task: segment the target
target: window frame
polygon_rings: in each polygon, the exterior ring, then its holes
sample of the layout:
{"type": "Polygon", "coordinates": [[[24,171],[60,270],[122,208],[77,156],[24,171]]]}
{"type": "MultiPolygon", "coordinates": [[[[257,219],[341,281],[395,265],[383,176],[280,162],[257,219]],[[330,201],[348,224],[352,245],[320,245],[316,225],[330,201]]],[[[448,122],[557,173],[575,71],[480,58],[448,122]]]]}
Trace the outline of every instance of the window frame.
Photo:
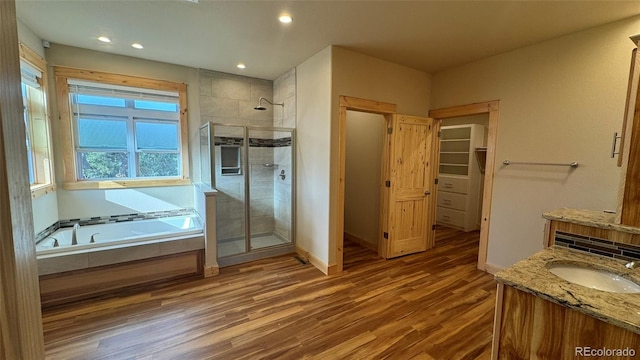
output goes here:
{"type": "Polygon", "coordinates": [[[56,85],[56,93],[61,129],[60,139],[63,149],[64,180],[63,187],[70,190],[81,189],[98,189],[148,187],[186,185],[191,184],[189,177],[187,98],[187,85],[182,83],[95,71],[56,66],[54,70],[56,85]],[[182,176],[169,178],[136,178],[100,180],[79,180],[77,170],[77,155],[75,147],[75,130],[68,83],[69,79],[90,81],[104,84],[133,87],[154,90],[172,91],[178,93],[180,151],[182,176]]]}
{"type": "MultiPolygon", "coordinates": [[[[32,170],[34,174],[34,184],[30,184],[30,190],[32,198],[38,198],[56,190],[56,185],[54,167],[54,159],[52,143],[51,126],[51,119],[49,107],[49,101],[47,67],[47,62],[34,51],[20,41],[19,46],[19,52],[20,60],[25,62],[42,73],[40,88],[43,94],[44,123],[46,136],[46,144],[31,144],[30,152],[35,164],[40,157],[33,147],[46,147],[47,151],[48,164],[39,170],[38,166],[34,166],[32,170]]],[[[29,115],[29,125],[25,128],[26,134],[33,143],[34,135],[34,124],[33,119],[29,115]]]]}

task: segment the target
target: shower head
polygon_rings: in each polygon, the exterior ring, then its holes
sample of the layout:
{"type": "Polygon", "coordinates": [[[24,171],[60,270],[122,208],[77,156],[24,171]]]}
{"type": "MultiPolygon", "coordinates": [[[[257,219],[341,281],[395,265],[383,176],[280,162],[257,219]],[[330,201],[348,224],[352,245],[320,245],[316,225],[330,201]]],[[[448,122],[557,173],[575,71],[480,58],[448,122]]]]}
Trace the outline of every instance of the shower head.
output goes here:
{"type": "Polygon", "coordinates": [[[263,100],[272,105],[284,106],[284,103],[274,103],[268,99],[263,97],[260,97],[258,106],[254,107],[255,110],[267,110],[267,108],[261,104],[263,100]]]}

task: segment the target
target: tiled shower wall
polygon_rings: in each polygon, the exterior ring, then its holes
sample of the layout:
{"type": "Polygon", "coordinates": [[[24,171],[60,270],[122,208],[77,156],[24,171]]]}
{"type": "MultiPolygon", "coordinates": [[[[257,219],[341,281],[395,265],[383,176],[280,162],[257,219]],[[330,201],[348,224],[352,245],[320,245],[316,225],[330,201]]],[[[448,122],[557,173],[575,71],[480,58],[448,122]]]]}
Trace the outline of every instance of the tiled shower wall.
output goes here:
{"type": "MultiPolygon", "coordinates": [[[[250,176],[251,228],[251,235],[269,234],[273,233],[275,229],[274,212],[274,172],[278,170],[273,167],[268,167],[264,164],[274,164],[274,147],[260,147],[250,144],[249,153],[249,165],[251,169],[250,176]]],[[[250,137],[264,138],[272,135],[271,132],[265,133],[250,132],[250,137]]]]}
{"type": "MultiPolygon", "coordinates": [[[[208,121],[230,125],[273,126],[273,110],[268,106],[266,111],[260,111],[254,110],[260,97],[273,98],[273,83],[268,80],[258,79],[206,70],[200,70],[200,109],[202,125],[208,121]]],[[[221,241],[244,236],[245,189],[244,182],[244,176],[220,176],[219,160],[220,147],[216,145],[216,187],[219,192],[216,197],[217,209],[217,236],[221,241]]],[[[217,132],[215,136],[226,136],[237,137],[237,133],[224,134],[217,132]]],[[[251,223],[264,223],[263,219],[255,218],[251,223]]],[[[270,197],[273,198],[272,190],[270,197]]],[[[273,158],[268,161],[273,162],[273,158]]]]}
{"type": "Polygon", "coordinates": [[[284,107],[277,106],[274,108],[273,121],[273,126],[276,127],[296,128],[296,70],[295,68],[277,78],[274,82],[273,87],[274,102],[279,103],[284,103],[284,107]]]}
{"type": "MultiPolygon", "coordinates": [[[[274,178],[274,204],[275,232],[281,237],[289,241],[293,240],[291,237],[292,189],[293,179],[292,156],[293,146],[284,146],[274,148],[274,162],[279,165],[274,178]],[[284,170],[285,177],[284,180],[279,177],[280,172],[284,170]]],[[[278,107],[274,112],[274,127],[296,128],[296,69],[294,68],[276,79],[274,82],[274,96],[275,102],[284,103],[284,107],[278,107]]],[[[290,134],[284,133],[276,133],[275,139],[291,136],[290,134]]]]}
{"type": "MultiPolygon", "coordinates": [[[[279,166],[274,172],[274,212],[275,230],[276,234],[287,241],[291,242],[291,207],[292,173],[291,158],[292,146],[274,147],[274,162],[279,166]],[[282,171],[284,171],[284,180],[279,176],[282,171]]],[[[277,133],[276,138],[281,138],[285,133],[277,133]]]]}

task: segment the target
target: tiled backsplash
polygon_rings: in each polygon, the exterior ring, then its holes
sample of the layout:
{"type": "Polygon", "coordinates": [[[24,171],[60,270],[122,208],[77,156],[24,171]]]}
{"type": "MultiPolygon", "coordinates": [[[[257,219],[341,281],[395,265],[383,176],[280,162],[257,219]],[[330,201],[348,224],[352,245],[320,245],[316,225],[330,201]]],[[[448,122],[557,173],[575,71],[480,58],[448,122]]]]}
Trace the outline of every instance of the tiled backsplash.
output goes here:
{"type": "MultiPolygon", "coordinates": [[[[249,138],[249,147],[283,147],[292,146],[292,137],[286,137],[285,138],[271,139],[249,138]]],[[[243,146],[243,138],[237,137],[224,137],[214,136],[214,146],[224,145],[228,145],[243,146]]]]}
{"type": "Polygon", "coordinates": [[[636,261],[640,260],[640,246],[637,246],[610,241],[608,240],[556,231],[555,236],[555,245],[569,248],[594,254],[630,261],[636,261]]]}
{"type": "Polygon", "coordinates": [[[194,213],[194,209],[176,209],[178,210],[161,211],[142,213],[136,213],[117,215],[106,216],[86,218],[67,219],[58,221],[36,235],[36,243],[44,239],[60,228],[72,227],[77,223],[81,226],[104,224],[118,222],[136,221],[160,218],[178,216],[190,215],[194,213]]]}

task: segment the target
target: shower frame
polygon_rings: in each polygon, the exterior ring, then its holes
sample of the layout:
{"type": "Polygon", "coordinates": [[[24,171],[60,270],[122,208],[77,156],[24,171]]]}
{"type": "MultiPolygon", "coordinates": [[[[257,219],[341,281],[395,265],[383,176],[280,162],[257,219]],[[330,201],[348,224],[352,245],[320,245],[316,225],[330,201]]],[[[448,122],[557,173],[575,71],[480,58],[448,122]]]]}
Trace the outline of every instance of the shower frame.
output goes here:
{"type": "Polygon", "coordinates": [[[295,226],[296,180],[295,182],[296,166],[295,150],[296,144],[295,128],[275,127],[265,127],[224,123],[208,122],[209,124],[212,146],[210,147],[211,151],[211,170],[213,185],[216,189],[215,162],[215,146],[216,126],[239,128],[243,128],[243,142],[242,147],[243,151],[241,168],[244,167],[243,174],[245,195],[244,200],[245,222],[244,226],[245,238],[245,252],[222,257],[218,257],[218,266],[223,267],[290,253],[296,252],[295,226]],[[251,167],[249,161],[249,132],[252,130],[258,131],[289,132],[291,135],[291,173],[287,176],[293,176],[290,189],[291,193],[290,200],[290,243],[282,245],[266,247],[253,250],[251,247],[251,186],[251,167]]]}

